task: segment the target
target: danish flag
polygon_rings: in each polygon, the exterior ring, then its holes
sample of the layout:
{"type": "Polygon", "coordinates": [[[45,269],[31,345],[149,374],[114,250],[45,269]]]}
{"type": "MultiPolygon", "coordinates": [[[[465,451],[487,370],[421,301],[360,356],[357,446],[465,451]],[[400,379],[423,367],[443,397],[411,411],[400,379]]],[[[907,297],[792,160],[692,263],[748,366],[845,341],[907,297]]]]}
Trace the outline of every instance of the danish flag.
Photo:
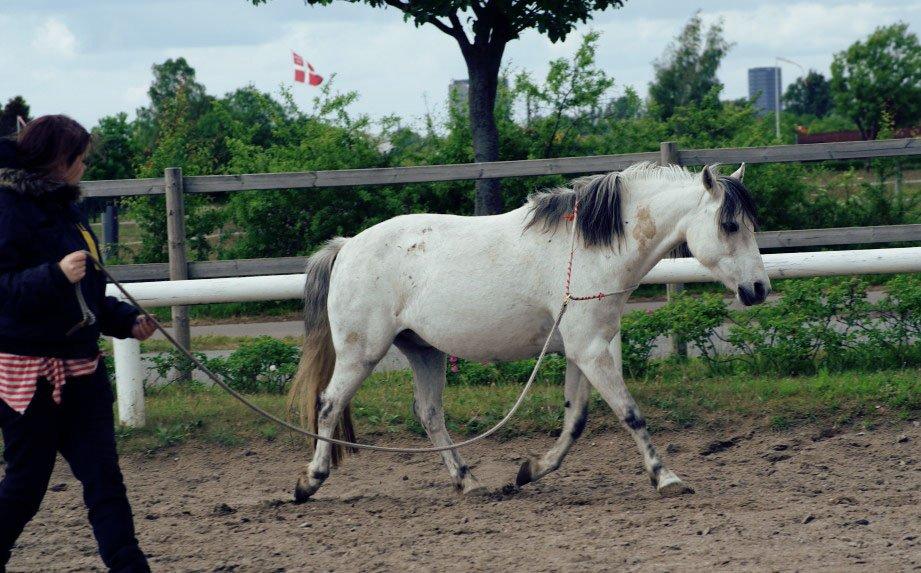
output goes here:
{"type": "Polygon", "coordinates": [[[305,61],[300,55],[292,51],[293,61],[295,66],[294,73],[294,81],[301,83],[308,83],[312,86],[316,86],[322,83],[323,77],[315,73],[315,69],[310,63],[305,61]],[[304,69],[305,65],[307,69],[304,69]]]}

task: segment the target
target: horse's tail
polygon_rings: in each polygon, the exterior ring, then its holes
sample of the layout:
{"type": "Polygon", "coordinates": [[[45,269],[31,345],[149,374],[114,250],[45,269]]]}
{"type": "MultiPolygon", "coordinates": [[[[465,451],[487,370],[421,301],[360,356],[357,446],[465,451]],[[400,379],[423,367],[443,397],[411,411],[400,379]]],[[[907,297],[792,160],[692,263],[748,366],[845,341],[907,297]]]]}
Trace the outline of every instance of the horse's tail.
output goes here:
{"type": "MultiPolygon", "coordinates": [[[[331,380],[336,359],[328,317],[327,303],[331,273],[337,256],[347,239],[339,237],[328,241],[326,245],[309,258],[307,263],[304,296],[305,339],[298,369],[294,377],[289,394],[287,408],[289,412],[298,411],[301,423],[316,433],[318,430],[317,412],[320,396],[331,380]]],[[[333,437],[354,442],[355,436],[349,405],[347,403],[333,437]]],[[[348,453],[356,451],[352,448],[347,449],[334,444],[332,448],[332,462],[334,466],[348,453]]],[[[310,441],[316,448],[316,439],[310,441]]]]}

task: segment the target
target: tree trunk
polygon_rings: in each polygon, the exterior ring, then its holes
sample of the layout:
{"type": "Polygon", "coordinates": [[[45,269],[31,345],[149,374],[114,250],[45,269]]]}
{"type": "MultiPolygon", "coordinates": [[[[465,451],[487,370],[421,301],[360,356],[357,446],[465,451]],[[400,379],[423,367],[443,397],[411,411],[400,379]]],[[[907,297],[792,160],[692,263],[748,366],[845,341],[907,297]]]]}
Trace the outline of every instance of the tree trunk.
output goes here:
{"type": "MultiPolygon", "coordinates": [[[[473,149],[476,162],[490,162],[499,160],[499,135],[495,117],[495,106],[497,95],[499,73],[505,44],[498,45],[470,45],[463,50],[468,69],[469,83],[468,100],[473,149]]],[[[497,214],[503,211],[503,204],[501,192],[501,183],[499,179],[481,179],[476,181],[475,215],[497,214]]]]}

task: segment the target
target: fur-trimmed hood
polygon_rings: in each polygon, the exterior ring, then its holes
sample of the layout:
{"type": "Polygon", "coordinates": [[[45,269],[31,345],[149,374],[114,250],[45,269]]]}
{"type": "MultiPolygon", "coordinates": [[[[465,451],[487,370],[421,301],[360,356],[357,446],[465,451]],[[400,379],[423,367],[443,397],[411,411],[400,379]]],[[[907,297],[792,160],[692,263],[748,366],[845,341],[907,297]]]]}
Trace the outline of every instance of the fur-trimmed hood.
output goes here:
{"type": "Polygon", "coordinates": [[[2,168],[0,172],[0,187],[6,187],[20,194],[46,200],[66,203],[78,201],[81,197],[81,191],[79,187],[59,180],[49,178],[40,174],[22,169],[10,168],[2,168]]]}

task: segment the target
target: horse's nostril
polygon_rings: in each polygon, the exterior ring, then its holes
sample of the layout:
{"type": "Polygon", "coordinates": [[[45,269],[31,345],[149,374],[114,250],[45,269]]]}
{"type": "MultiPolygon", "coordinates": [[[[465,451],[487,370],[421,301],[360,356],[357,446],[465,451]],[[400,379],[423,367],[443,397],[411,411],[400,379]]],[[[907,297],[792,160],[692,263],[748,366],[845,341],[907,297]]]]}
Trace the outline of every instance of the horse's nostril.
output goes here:
{"type": "Polygon", "coordinates": [[[743,286],[739,285],[737,290],[740,301],[746,306],[751,306],[753,303],[753,296],[751,292],[743,286]]]}
{"type": "Polygon", "coordinates": [[[764,283],[760,281],[755,281],[753,287],[754,285],[754,291],[757,298],[763,299],[766,293],[765,290],[764,283]]]}

